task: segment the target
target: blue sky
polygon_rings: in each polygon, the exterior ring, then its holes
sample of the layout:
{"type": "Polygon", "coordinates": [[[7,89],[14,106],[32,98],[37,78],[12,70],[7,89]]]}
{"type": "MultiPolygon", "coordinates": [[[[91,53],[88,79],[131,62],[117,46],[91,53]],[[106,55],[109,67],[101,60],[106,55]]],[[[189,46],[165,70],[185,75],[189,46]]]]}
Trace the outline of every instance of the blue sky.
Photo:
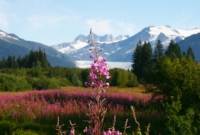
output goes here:
{"type": "Polygon", "coordinates": [[[199,9],[200,1],[198,0],[191,0],[193,1],[185,0],[184,1],[178,0],[104,0],[36,0],[0,0],[0,29],[8,33],[13,33],[26,40],[34,41],[49,45],[53,45],[65,42],[69,42],[72,41],[80,34],[88,35],[91,27],[94,33],[99,35],[112,34],[116,36],[120,34],[128,34],[131,36],[135,34],[144,28],[150,25],[156,26],[161,25],[168,25],[173,28],[184,29],[189,29],[197,27],[200,27],[200,7],[199,9]]]}

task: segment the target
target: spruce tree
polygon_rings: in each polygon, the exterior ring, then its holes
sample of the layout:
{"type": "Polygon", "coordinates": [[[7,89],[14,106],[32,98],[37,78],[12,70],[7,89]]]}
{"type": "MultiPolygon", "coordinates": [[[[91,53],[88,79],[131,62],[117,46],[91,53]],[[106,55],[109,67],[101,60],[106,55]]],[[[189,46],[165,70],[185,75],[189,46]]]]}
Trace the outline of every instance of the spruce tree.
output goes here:
{"type": "Polygon", "coordinates": [[[16,60],[15,56],[11,56],[9,55],[7,59],[3,58],[1,62],[0,60],[0,68],[29,68],[36,67],[49,68],[51,66],[46,57],[46,56],[45,52],[39,49],[40,50],[33,51],[32,49],[29,54],[24,56],[24,58],[23,56],[22,59],[20,55],[16,60]]]}
{"type": "Polygon", "coordinates": [[[193,51],[191,47],[189,47],[187,51],[187,58],[192,57],[193,60],[195,60],[195,56],[193,51]]]}
{"type": "Polygon", "coordinates": [[[182,54],[181,55],[181,50],[178,44],[176,43],[172,40],[171,41],[165,53],[165,55],[171,59],[172,60],[176,58],[181,58],[182,54]]]}
{"type": "Polygon", "coordinates": [[[137,45],[132,57],[133,61],[132,68],[133,73],[138,77],[138,80],[143,81],[145,75],[151,64],[152,58],[152,50],[151,45],[148,41],[148,43],[145,42],[142,46],[141,40],[137,45]]]}
{"type": "Polygon", "coordinates": [[[154,60],[156,61],[163,56],[163,46],[160,40],[158,40],[154,50],[153,57],[154,60]]]}
{"type": "Polygon", "coordinates": [[[132,66],[132,70],[134,74],[138,77],[141,76],[142,70],[141,71],[142,61],[141,57],[142,49],[142,43],[140,40],[139,43],[138,43],[134,52],[132,56],[132,62],[133,62],[132,66]]]}
{"type": "Polygon", "coordinates": [[[146,41],[142,47],[141,58],[143,65],[142,63],[143,68],[146,67],[144,68],[148,67],[149,63],[150,64],[152,57],[152,51],[151,44],[148,42],[147,44],[146,41]]]}
{"type": "Polygon", "coordinates": [[[187,52],[183,51],[182,56],[185,57],[186,57],[186,53],[187,52]]]}

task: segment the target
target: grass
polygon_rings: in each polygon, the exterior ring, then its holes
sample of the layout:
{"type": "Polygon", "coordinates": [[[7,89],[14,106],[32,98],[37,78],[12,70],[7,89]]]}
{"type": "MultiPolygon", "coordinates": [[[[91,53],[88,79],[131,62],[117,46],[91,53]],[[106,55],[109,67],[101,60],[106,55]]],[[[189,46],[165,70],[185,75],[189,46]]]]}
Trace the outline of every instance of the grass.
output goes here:
{"type": "MultiPolygon", "coordinates": [[[[118,87],[110,87],[106,89],[106,92],[109,93],[122,93],[131,94],[140,93],[144,93],[145,91],[144,87],[135,87],[127,88],[129,87],[124,88],[118,87]]],[[[93,90],[89,87],[85,88],[87,87],[81,87],[69,86],[67,87],[62,87],[61,90],[70,91],[81,91],[79,90],[87,91],[91,91],[93,90]]]]}
{"type": "MultiPolygon", "coordinates": [[[[134,94],[139,93],[143,94],[145,91],[144,87],[133,87],[127,88],[129,87],[124,88],[120,87],[110,87],[106,89],[106,92],[109,93],[119,93],[134,94]]],[[[94,91],[89,87],[80,87],[72,86],[69,86],[65,87],[61,87],[60,90],[64,90],[68,92],[73,91],[73,92],[80,91],[89,91],[87,92],[94,91]]],[[[25,90],[27,91],[11,92],[4,92],[0,91],[0,94],[10,93],[11,94],[20,94],[28,92],[33,90],[25,90]]]]}

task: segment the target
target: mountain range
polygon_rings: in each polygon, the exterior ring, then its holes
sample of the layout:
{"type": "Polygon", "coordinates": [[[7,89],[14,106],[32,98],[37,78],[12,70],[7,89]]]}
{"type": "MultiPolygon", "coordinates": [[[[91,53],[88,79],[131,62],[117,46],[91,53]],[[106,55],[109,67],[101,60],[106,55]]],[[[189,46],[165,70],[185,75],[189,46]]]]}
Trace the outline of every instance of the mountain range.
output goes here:
{"type": "Polygon", "coordinates": [[[69,57],[53,48],[43,44],[36,42],[31,41],[27,41],[21,38],[20,38],[14,34],[9,34],[5,32],[0,30],[0,60],[4,57],[5,59],[9,55],[18,57],[19,56],[26,56],[24,55],[29,54],[30,50],[36,50],[40,49],[45,51],[47,58],[51,65],[52,66],[63,66],[72,67],[76,67],[74,60],[73,60],[69,57]]]}
{"type": "MultiPolygon", "coordinates": [[[[110,34],[102,36],[97,35],[93,33],[94,40],[98,42],[97,46],[102,48],[104,51],[99,52],[101,56],[106,57],[107,61],[114,62],[132,62],[132,55],[136,46],[139,41],[146,42],[144,41],[150,42],[153,48],[157,42],[157,40],[160,40],[166,49],[172,39],[180,45],[181,50],[186,52],[189,47],[192,48],[195,55],[196,60],[200,61],[200,27],[194,28],[195,29],[181,30],[172,28],[169,26],[150,26],[143,29],[139,32],[132,36],[124,35],[120,35],[116,37],[110,34]]],[[[9,34],[5,32],[0,30],[0,61],[4,56],[5,58],[9,55],[18,57],[19,56],[23,56],[27,54],[32,50],[40,49],[45,51],[48,60],[52,66],[77,67],[75,61],[86,61],[91,60],[89,57],[91,52],[88,49],[92,46],[88,45],[89,35],[85,36],[80,34],[71,42],[65,42],[57,45],[49,46],[36,42],[31,41],[27,41],[21,38],[14,34],[9,34]]]]}
{"type": "MultiPolygon", "coordinates": [[[[123,36],[119,36],[115,38],[111,35],[99,36],[93,33],[93,36],[95,40],[100,44],[97,45],[103,49],[103,51],[99,53],[109,61],[122,62],[128,62],[132,61],[132,55],[135,48],[137,44],[141,39],[142,43],[146,41],[151,43],[153,49],[158,40],[162,40],[161,41],[165,49],[169,44],[172,39],[176,42],[179,42],[190,36],[194,34],[200,33],[200,27],[195,28],[193,29],[183,30],[171,28],[171,27],[167,25],[165,26],[150,26],[143,29],[141,31],[130,37],[127,35],[123,36]]],[[[89,51],[90,45],[88,45],[87,41],[89,40],[89,36],[79,35],[74,41],[66,43],[64,43],[52,46],[54,48],[63,53],[67,54],[67,55],[72,57],[74,60],[79,61],[84,61],[90,60],[89,56],[91,52],[89,51]]]]}
{"type": "MultiPolygon", "coordinates": [[[[73,53],[82,48],[88,45],[88,41],[90,40],[90,36],[89,35],[87,36],[81,34],[77,36],[74,41],[70,42],[65,42],[57,45],[53,45],[52,47],[57,50],[63,53],[69,54],[73,53]]],[[[103,44],[103,43],[107,44],[121,41],[126,39],[129,38],[129,35],[120,35],[116,37],[114,37],[111,33],[110,35],[108,34],[103,36],[99,36],[93,33],[93,37],[95,41],[99,41],[97,42],[103,44]]]]}

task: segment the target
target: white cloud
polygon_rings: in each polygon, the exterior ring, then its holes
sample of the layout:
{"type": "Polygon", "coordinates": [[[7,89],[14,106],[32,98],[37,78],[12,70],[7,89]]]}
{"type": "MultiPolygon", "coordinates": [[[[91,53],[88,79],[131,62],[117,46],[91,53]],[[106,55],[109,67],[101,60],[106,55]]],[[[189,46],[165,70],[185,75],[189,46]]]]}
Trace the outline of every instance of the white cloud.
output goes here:
{"type": "Polygon", "coordinates": [[[134,34],[134,25],[130,23],[127,23],[123,21],[106,20],[94,19],[88,19],[90,20],[86,20],[87,25],[94,30],[93,31],[93,32],[99,35],[112,34],[116,36],[119,35],[123,35],[127,34],[132,35],[134,34]]]}
{"type": "Polygon", "coordinates": [[[111,25],[112,20],[103,20],[99,21],[94,19],[89,19],[91,20],[86,20],[86,22],[89,26],[91,28],[95,31],[95,33],[103,35],[101,34],[111,34],[113,31],[111,25]]]}

